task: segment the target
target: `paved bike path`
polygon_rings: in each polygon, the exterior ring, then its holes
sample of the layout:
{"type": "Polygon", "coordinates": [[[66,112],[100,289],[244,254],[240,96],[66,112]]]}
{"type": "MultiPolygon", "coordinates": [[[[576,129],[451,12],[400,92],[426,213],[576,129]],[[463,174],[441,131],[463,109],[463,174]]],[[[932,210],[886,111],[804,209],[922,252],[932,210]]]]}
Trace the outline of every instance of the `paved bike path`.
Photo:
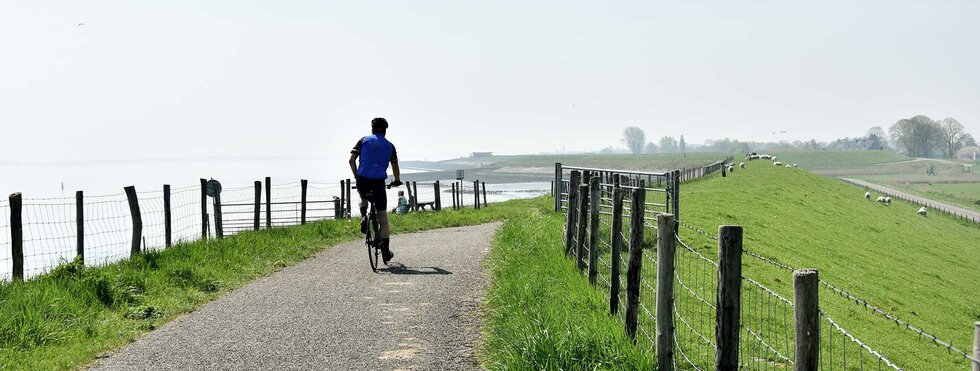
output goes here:
{"type": "Polygon", "coordinates": [[[363,370],[458,369],[479,369],[475,356],[481,320],[477,312],[488,281],[483,272],[483,261],[490,248],[491,239],[499,224],[443,229],[392,236],[395,267],[374,273],[370,269],[363,240],[329,248],[299,264],[253,282],[223,296],[194,312],[169,323],[94,364],[93,368],[101,370],[160,369],[174,370],[221,369],[363,370]]]}

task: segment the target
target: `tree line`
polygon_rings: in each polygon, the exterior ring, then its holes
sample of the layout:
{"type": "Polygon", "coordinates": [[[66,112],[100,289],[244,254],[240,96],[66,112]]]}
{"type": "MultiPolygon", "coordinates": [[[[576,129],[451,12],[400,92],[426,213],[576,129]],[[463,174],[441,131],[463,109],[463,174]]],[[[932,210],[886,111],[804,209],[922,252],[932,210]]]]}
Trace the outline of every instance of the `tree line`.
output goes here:
{"type": "MultiPolygon", "coordinates": [[[[831,151],[895,149],[912,157],[929,157],[940,153],[947,158],[957,157],[958,152],[964,157],[963,153],[980,151],[972,135],[966,132],[964,126],[956,120],[951,118],[935,121],[922,114],[908,119],[901,119],[891,126],[887,133],[881,126],[875,126],[869,129],[863,137],[846,137],[827,142],[818,142],[813,139],[808,141],[758,142],[742,142],[736,139],[707,140],[703,145],[688,145],[682,134],[678,141],[671,136],[663,136],[657,142],[647,140],[645,132],[640,127],[632,126],[626,127],[623,132],[621,141],[632,154],[650,153],[675,153],[698,152],[743,153],[754,151],[781,150],[831,151]]],[[[604,152],[611,152],[612,148],[607,148],[604,152]]]]}

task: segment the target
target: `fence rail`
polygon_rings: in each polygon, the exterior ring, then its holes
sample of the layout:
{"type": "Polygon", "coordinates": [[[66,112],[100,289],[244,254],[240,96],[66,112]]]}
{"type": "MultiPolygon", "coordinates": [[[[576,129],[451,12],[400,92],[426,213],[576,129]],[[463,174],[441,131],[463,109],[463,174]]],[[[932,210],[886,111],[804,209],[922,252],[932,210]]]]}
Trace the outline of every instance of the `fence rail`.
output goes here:
{"type": "MultiPolygon", "coordinates": [[[[174,244],[224,237],[245,231],[297,225],[320,220],[348,218],[352,217],[351,182],[349,178],[335,183],[315,183],[304,180],[279,184],[267,177],[251,186],[223,187],[217,197],[208,196],[206,179],[200,179],[200,185],[180,187],[165,185],[160,190],[139,190],[129,187],[126,193],[106,195],[86,195],[80,191],[73,197],[41,198],[25,198],[18,192],[0,202],[0,281],[29,279],[45,273],[63,263],[77,260],[86,265],[102,265],[122,260],[145,251],[164,249],[174,244]]],[[[453,199],[454,208],[472,207],[477,209],[487,206],[487,184],[479,181],[453,182],[452,192],[439,181],[423,182],[405,182],[409,212],[442,210],[444,195],[453,199]]]]}
{"type": "Polygon", "coordinates": [[[565,252],[594,285],[609,293],[609,313],[624,320],[625,333],[639,345],[656,352],[659,369],[810,369],[818,365],[823,369],[902,369],[887,357],[848,332],[819,308],[818,288],[824,283],[814,270],[795,270],[784,265],[796,285],[794,298],[786,298],[757,280],[741,273],[743,254],[754,258],[746,263],[781,264],[772,259],[758,260],[759,254],[743,249],[741,227],[721,226],[717,235],[680,222],[669,212],[679,210],[681,178],[676,173],[643,173],[604,169],[568,167],[556,164],[555,209],[566,213],[565,252]],[[678,233],[679,225],[718,241],[718,260],[683,240],[678,233]],[[664,194],[665,202],[649,202],[644,198],[664,194]]]}

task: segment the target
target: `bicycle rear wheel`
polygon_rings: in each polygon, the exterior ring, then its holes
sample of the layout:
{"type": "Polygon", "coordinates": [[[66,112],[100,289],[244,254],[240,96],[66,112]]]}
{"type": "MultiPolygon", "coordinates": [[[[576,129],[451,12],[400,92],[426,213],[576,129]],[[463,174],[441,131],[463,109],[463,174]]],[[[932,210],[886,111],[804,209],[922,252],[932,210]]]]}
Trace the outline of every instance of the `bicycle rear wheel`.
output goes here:
{"type": "MultiPolygon", "coordinates": [[[[378,258],[379,253],[376,238],[374,237],[378,236],[377,228],[368,228],[366,235],[366,244],[368,252],[370,265],[373,272],[377,272],[377,268],[378,258]]],[[[372,226],[376,224],[375,220],[376,216],[372,209],[369,219],[372,226]]]]}

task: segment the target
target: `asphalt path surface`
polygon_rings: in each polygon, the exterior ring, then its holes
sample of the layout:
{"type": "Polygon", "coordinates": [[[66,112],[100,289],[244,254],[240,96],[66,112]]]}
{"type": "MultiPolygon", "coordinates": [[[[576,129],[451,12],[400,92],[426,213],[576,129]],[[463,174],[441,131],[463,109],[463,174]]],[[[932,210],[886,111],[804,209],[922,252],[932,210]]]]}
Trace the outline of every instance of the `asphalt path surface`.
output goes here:
{"type": "Polygon", "coordinates": [[[313,369],[346,370],[479,369],[475,354],[479,339],[481,321],[479,309],[489,279],[484,275],[483,262],[499,223],[444,229],[392,236],[391,245],[396,255],[391,266],[376,273],[370,271],[364,241],[351,242],[326,249],[310,259],[260,279],[227,294],[191,313],[165,325],[93,364],[92,368],[102,370],[162,369],[167,370],[313,369]]]}

